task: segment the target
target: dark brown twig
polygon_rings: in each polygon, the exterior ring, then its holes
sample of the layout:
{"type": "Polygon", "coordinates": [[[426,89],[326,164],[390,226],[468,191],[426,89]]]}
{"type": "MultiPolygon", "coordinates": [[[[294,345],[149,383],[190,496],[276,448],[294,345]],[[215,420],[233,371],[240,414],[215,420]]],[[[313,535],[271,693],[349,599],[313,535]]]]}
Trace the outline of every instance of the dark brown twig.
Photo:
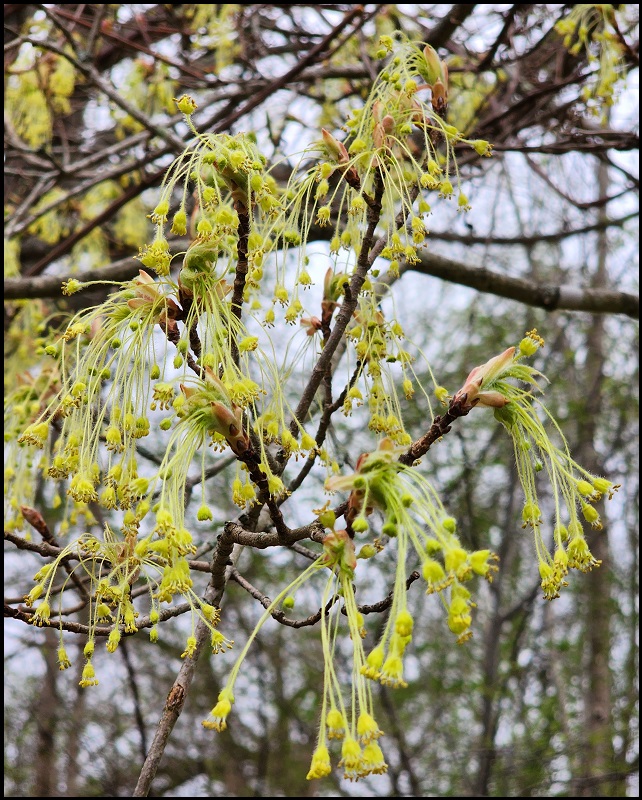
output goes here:
{"type": "Polygon", "coordinates": [[[471,409],[465,405],[466,395],[462,395],[457,401],[451,401],[450,405],[446,413],[440,416],[436,416],[428,432],[413,443],[406,452],[399,457],[399,462],[404,465],[409,466],[423,456],[428,451],[432,444],[450,431],[452,423],[457,419],[468,414],[471,409]]]}

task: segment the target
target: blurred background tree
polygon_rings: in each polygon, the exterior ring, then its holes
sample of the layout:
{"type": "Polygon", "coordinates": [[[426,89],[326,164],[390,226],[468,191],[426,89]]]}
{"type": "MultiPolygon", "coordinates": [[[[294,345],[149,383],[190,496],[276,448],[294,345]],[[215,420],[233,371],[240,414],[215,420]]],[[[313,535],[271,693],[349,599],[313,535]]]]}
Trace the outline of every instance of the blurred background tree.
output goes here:
{"type": "MultiPolygon", "coordinates": [[[[238,686],[235,724],[215,738],[201,727],[233,662],[229,654],[202,658],[152,786],[153,796],[637,796],[638,750],[638,133],[638,6],[581,4],[141,5],[7,4],[5,17],[5,394],[35,361],[34,326],[104,298],[100,288],[63,298],[63,278],[129,280],[139,271],[134,257],[152,233],[145,216],[155,205],[163,173],[191,136],[172,99],[187,93],[197,98],[200,131],[253,133],[285,184],[295,164],[291,154],[319,137],[320,127],[338,130],[350,108],[361,104],[377,74],[377,40],[396,31],[433,46],[450,69],[448,121],[469,137],[492,142],[492,159],[460,154],[462,187],[473,208],[465,215],[440,211],[417,264],[403,264],[393,292],[397,315],[445,387],[459,387],[468,371],[536,327],[547,341],[537,366],[553,380],[545,394],[580,463],[622,485],[589,544],[602,567],[572,580],[566,593],[552,604],[542,598],[527,539],[519,535],[521,501],[511,447],[501,431],[472,414],[430,451],[429,470],[469,547],[491,546],[500,556],[500,572],[479,598],[474,638],[463,647],[454,646],[437,603],[413,583],[407,593],[416,623],[406,689],[374,691],[389,771],[354,785],[336,774],[319,783],[304,780],[316,734],[321,654],[315,628],[291,629],[270,619],[247,656],[238,686]]],[[[101,684],[88,691],[56,664],[57,639],[52,631],[25,627],[17,613],[41,560],[5,539],[5,796],[131,796],[180,663],[186,633],[181,619],[166,625],[155,650],[140,635],[123,640],[116,655],[96,654],[101,684]]],[[[273,598],[306,561],[298,552],[245,549],[236,565],[239,574],[273,598]]],[[[207,559],[224,522],[237,515],[228,490],[234,474],[213,468],[204,490],[216,515],[196,557],[207,559]]],[[[231,580],[222,603],[226,629],[242,644],[262,611],[237,580],[231,580]]],[[[328,435],[348,472],[373,440],[350,417],[334,418],[328,435]]],[[[322,481],[313,476],[284,507],[294,519],[322,496],[322,481]]],[[[387,595],[394,578],[384,562],[371,566],[365,593],[374,603],[387,595]]],[[[40,485],[35,492],[53,536],[59,536],[57,513],[40,485]]],[[[310,256],[326,257],[328,232],[319,228],[310,256]]],[[[408,419],[418,437],[427,425],[420,402],[408,419]]]]}

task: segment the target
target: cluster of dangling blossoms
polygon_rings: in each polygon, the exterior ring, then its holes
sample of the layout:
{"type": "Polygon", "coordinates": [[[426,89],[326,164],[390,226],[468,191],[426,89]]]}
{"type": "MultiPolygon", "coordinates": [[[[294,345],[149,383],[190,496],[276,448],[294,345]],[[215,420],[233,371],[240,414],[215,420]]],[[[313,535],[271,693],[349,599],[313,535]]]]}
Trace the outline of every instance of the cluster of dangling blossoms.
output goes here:
{"type": "MultiPolygon", "coordinates": [[[[234,684],[250,644],[270,615],[320,569],[331,570],[321,596],[321,632],[324,660],[324,688],[319,735],[307,778],[319,778],[331,773],[330,739],[341,740],[339,765],[350,781],[387,770],[378,739],[384,733],[375,721],[369,680],[393,687],[405,687],[403,656],[412,639],[414,620],[406,605],[409,553],[420,563],[427,594],[438,593],[445,610],[449,629],[461,645],[472,636],[473,580],[480,575],[490,582],[498,569],[497,556],[489,549],[469,551],[458,537],[456,520],[447,514],[434,487],[413,467],[400,462],[399,457],[408,450],[384,436],[376,450],[360,455],[353,474],[327,478],[328,492],[349,491],[345,520],[349,529],[335,529],[335,512],[323,508],[318,519],[330,530],[324,539],[322,555],[275,598],[263,615],[238,658],[204,726],[219,731],[225,730],[234,699],[234,684]],[[378,644],[366,655],[362,645],[367,632],[355,598],[354,582],[358,560],[375,557],[394,543],[395,579],[387,621],[378,644]],[[345,702],[334,663],[340,614],[345,614],[353,650],[351,685],[345,702]],[[369,516],[377,509],[383,517],[381,535],[363,544],[356,554],[355,541],[370,533],[369,516]]],[[[520,483],[524,489],[523,526],[532,529],[544,597],[550,600],[558,597],[570,569],[586,572],[601,564],[591,555],[581,520],[596,528],[602,527],[595,503],[605,495],[610,498],[619,486],[604,478],[590,474],[571,458],[565,440],[553,418],[534,393],[543,374],[523,362],[545,344],[535,330],[528,332],[521,342],[473,370],[449,402],[466,414],[476,406],[492,408],[513,441],[520,483]],[[544,541],[536,484],[537,473],[545,473],[555,496],[552,554],[544,541]],[[553,444],[541,416],[552,426],[562,445],[553,444]],[[511,379],[530,387],[520,389],[511,379]]]]}
{"type": "Polygon", "coordinates": [[[623,8],[612,4],[573,4],[569,14],[555,24],[555,30],[563,39],[564,45],[573,56],[585,55],[591,70],[590,79],[582,86],[581,95],[590,113],[600,118],[601,124],[608,125],[608,110],[613,104],[618,85],[626,74],[625,64],[623,59],[626,49],[619,31],[616,15],[616,8],[623,8]]]}
{"type": "MultiPolygon", "coordinates": [[[[294,364],[279,365],[270,338],[271,327],[304,332],[302,339],[321,353],[342,307],[368,229],[377,231],[378,255],[388,261],[387,282],[399,275],[400,262],[416,262],[427,234],[428,197],[455,199],[462,212],[470,206],[461,189],[455,151],[462,144],[487,157],[491,148],[484,140],[469,140],[445,121],[448,70],[432,48],[403,40],[394,54],[392,38],[383,36],[379,56],[388,59],[365,103],[346,123],[344,139],[325,130],[301,159],[312,168],[296,170],[285,189],[279,188],[251,134],[200,134],[191,122],[197,103],[186,95],[176,101],[196,139],[168,169],[152,217],[156,231],[153,241],[139,252],[140,274],[119,286],[102,304],[76,314],[58,339],[37,341],[35,352],[50,364],[24,377],[5,405],[5,529],[24,530],[35,501],[35,471],[53,480],[52,506],[62,510],[61,536],[76,528],[96,528],[95,507],[110,515],[102,536],[87,532],[71,540],[36,576],[26,600],[34,624],[60,628],[60,669],[71,665],[63,643],[63,595],[78,571],[84,574],[91,602],[82,686],[98,683],[92,663],[98,625],[110,626],[106,650],[114,652],[122,636],[146,627],[156,642],[164,605],[183,600],[193,624],[182,656],[195,655],[195,621],[208,625],[214,654],[234,644],[218,630],[220,612],[195,593],[188,560],[197,550],[184,507],[190,466],[200,461],[204,491],[208,449],[231,452],[237,461],[231,500],[243,509],[287,496],[282,470],[292,455],[316,460],[327,468],[326,490],[349,492],[344,529],[327,507],[317,517],[327,530],[321,555],[271,602],[240,655],[205,726],[223,731],[234,700],[234,684],[248,647],[272,612],[317,573],[325,576],[319,620],[324,657],[324,683],[320,731],[308,778],[329,774],[331,740],[340,740],[340,764],[348,780],[386,772],[370,683],[404,687],[404,653],[412,641],[413,619],[406,605],[406,563],[414,553],[429,592],[440,596],[451,632],[461,644],[471,636],[474,577],[493,579],[497,558],[490,550],[467,551],[434,486],[400,458],[413,442],[403,422],[403,408],[418,388],[434,422],[430,396],[447,403],[448,392],[435,382],[429,392],[419,382],[401,325],[380,311],[379,270],[368,273],[343,337],[353,369],[340,406],[347,416],[362,404],[378,448],[361,456],[353,475],[340,475],[336,461],[289,407],[294,364]],[[357,563],[394,549],[395,584],[383,635],[368,655],[363,648],[365,628],[354,590],[357,563]],[[320,316],[307,315],[302,298],[313,281],[306,246],[314,225],[333,226],[329,250],[334,265],[324,269],[320,316]],[[353,649],[352,686],[344,692],[335,665],[338,637],[345,618],[353,649]],[[145,440],[151,433],[163,449],[156,469],[139,463],[145,440]],[[381,535],[355,549],[355,542],[369,534],[373,511],[383,516],[381,535]],[[144,595],[149,611],[142,618],[134,603],[144,595]],[[174,252],[185,236],[188,248],[174,252]]],[[[570,569],[588,570],[597,564],[585,541],[581,520],[600,526],[594,502],[618,487],[588,473],[572,460],[559,429],[534,393],[539,373],[522,362],[543,343],[532,331],[519,344],[474,370],[450,402],[463,409],[489,405],[514,441],[519,478],[525,490],[524,525],[532,528],[545,597],[556,598],[570,569]],[[555,496],[554,553],[544,543],[535,479],[539,471],[547,475],[555,496]],[[551,424],[563,445],[552,444],[540,417],[551,424]]],[[[203,494],[195,519],[205,524],[214,518],[203,494]]],[[[70,295],[88,285],[70,278],[62,289],[70,295]]]]}

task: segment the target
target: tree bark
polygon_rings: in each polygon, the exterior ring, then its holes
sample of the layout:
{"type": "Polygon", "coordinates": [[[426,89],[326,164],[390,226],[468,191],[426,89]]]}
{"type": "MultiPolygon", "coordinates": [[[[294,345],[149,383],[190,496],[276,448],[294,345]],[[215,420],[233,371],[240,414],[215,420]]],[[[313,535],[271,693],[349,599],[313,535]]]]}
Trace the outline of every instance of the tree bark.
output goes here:
{"type": "MultiPolygon", "coordinates": [[[[587,678],[585,692],[585,740],[583,744],[585,756],[582,760],[582,772],[577,778],[578,797],[625,796],[625,787],[621,780],[610,780],[606,776],[616,771],[614,761],[611,689],[611,675],[609,665],[611,645],[610,561],[607,525],[602,530],[587,534],[587,540],[595,558],[602,562],[600,567],[591,571],[582,583],[584,594],[585,656],[587,678]]],[[[596,447],[597,423],[603,410],[604,346],[604,318],[593,314],[587,340],[586,379],[584,391],[585,401],[584,411],[579,420],[579,443],[578,460],[591,472],[598,475],[605,474],[596,447]]],[[[607,284],[606,263],[608,244],[606,232],[598,233],[598,262],[594,282],[596,288],[607,284]]],[[[599,192],[608,188],[608,167],[601,162],[597,171],[599,192]]],[[[600,515],[604,522],[604,508],[600,507],[600,515]]],[[[602,218],[605,212],[600,208],[599,214],[602,218]]]]}

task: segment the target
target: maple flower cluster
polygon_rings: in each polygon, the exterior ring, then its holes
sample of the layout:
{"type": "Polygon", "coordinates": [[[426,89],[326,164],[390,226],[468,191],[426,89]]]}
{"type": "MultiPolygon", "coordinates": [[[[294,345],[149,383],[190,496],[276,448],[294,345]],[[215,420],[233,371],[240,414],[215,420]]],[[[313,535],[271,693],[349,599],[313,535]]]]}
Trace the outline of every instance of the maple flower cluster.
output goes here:
{"type": "MultiPolygon", "coordinates": [[[[400,458],[413,442],[403,420],[404,404],[420,389],[434,422],[429,396],[448,397],[428,369],[433,391],[423,389],[401,325],[381,312],[376,269],[366,276],[343,337],[354,369],[339,405],[347,416],[363,404],[378,446],[358,459],[354,473],[346,476],[296,417],[286,400],[294,363],[276,364],[269,330],[282,312],[284,329],[299,321],[307,345],[323,348],[354,274],[348,262],[361,254],[366,229],[377,230],[391,280],[398,276],[401,262],[416,263],[427,236],[428,194],[469,207],[460,185],[455,147],[463,144],[485,157],[491,154],[488,142],[468,139],[446,121],[449,72],[432,47],[403,40],[393,54],[394,40],[383,36],[378,57],[389,57],[364,105],[344,125],[345,140],[323,128],[320,139],[303,153],[302,165],[314,154],[321,157],[312,168],[295,169],[287,188],[280,189],[250,134],[200,134],[191,122],[197,103],[186,95],[176,101],[196,139],[168,169],[152,216],[156,236],[137,256],[143,268],[99,305],[74,316],[58,339],[38,345],[50,365],[12,394],[16,445],[8,444],[5,484],[11,532],[24,526],[30,499],[27,476],[37,470],[67,490],[64,500],[56,491],[54,507],[63,506],[62,535],[76,524],[96,525],[95,506],[111,513],[120,523],[105,525],[102,536],[84,533],[60,549],[52,562],[38,571],[26,599],[35,625],[60,626],[60,669],[71,665],[62,640],[63,594],[75,572],[55,581],[60,567],[75,559],[88,577],[91,602],[82,687],[98,683],[92,662],[99,626],[108,624],[107,651],[114,652],[123,636],[146,626],[156,642],[164,605],[182,598],[192,612],[192,630],[182,656],[196,654],[195,619],[208,625],[213,654],[233,646],[217,627],[221,613],[194,592],[189,559],[197,549],[184,512],[189,468],[200,458],[204,486],[206,452],[229,450],[237,462],[231,500],[243,509],[287,496],[278,462],[301,454],[326,466],[328,493],[348,492],[344,529],[330,511],[318,517],[327,530],[320,556],[269,603],[237,659],[204,727],[225,731],[241,664],[264,623],[282,603],[316,575],[324,574],[319,619],[324,665],[320,727],[308,779],[329,775],[334,742],[340,743],[339,766],[350,781],[387,771],[370,686],[405,687],[404,659],[413,639],[414,618],[407,606],[407,564],[417,561],[428,593],[440,597],[449,629],[460,645],[472,637],[475,578],[494,579],[498,557],[489,549],[467,550],[434,485],[400,458]],[[354,589],[358,561],[392,552],[394,583],[383,633],[369,653],[364,652],[365,624],[354,589]],[[333,226],[329,249],[335,265],[325,271],[320,315],[304,316],[303,292],[313,282],[305,246],[314,224],[333,226]],[[337,646],[345,621],[352,646],[350,687],[342,687],[336,666],[337,646]],[[156,467],[141,466],[141,442],[153,433],[163,447],[156,467]],[[146,586],[150,611],[143,619],[133,601],[139,584],[146,586]],[[260,292],[268,263],[274,287],[266,310],[260,292]],[[356,553],[355,542],[368,534],[381,516],[381,532],[356,553]],[[190,238],[183,252],[175,253],[167,235],[190,238]],[[289,284],[287,264],[297,264],[289,284]]],[[[607,479],[591,474],[573,460],[561,430],[537,395],[543,375],[523,362],[544,344],[532,330],[520,342],[472,370],[449,404],[462,416],[478,406],[491,408],[512,439],[520,482],[524,490],[523,525],[532,531],[544,597],[557,598],[570,569],[586,571],[598,565],[586,542],[582,522],[600,528],[595,502],[619,488],[607,479]],[[547,544],[537,484],[546,476],[554,498],[553,548],[547,544]]],[[[195,519],[205,523],[214,517],[204,498],[195,519]]],[[[72,278],[63,287],[68,295],[84,287],[72,278]]]]}

